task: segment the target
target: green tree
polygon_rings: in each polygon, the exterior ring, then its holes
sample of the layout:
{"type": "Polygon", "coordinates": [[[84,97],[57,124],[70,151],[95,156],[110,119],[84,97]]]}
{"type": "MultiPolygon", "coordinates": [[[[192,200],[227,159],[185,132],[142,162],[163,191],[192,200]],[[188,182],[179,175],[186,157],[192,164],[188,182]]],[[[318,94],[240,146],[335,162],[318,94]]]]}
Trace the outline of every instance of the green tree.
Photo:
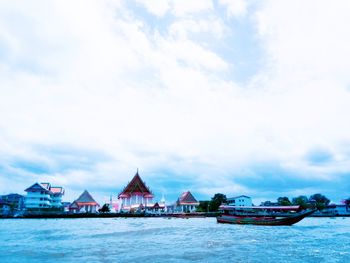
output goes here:
{"type": "Polygon", "coordinates": [[[306,208],[308,207],[308,203],[309,201],[307,197],[302,195],[297,197],[296,197],[292,199],[292,204],[294,205],[298,205],[302,208],[306,208]]]}
{"type": "Polygon", "coordinates": [[[219,193],[217,193],[212,197],[210,202],[209,203],[209,210],[213,212],[219,211],[218,210],[219,206],[223,203],[226,203],[227,200],[226,195],[219,193]]]}
{"type": "Polygon", "coordinates": [[[208,212],[209,206],[210,201],[199,201],[199,205],[196,210],[198,212],[208,212]]]}
{"type": "Polygon", "coordinates": [[[102,213],[106,213],[110,212],[109,204],[105,204],[102,206],[103,207],[99,209],[99,212],[102,213]]]}
{"type": "Polygon", "coordinates": [[[330,200],[325,196],[319,193],[316,194],[312,195],[311,195],[309,199],[309,202],[311,202],[315,203],[316,208],[320,210],[324,209],[330,202],[330,200]]]}
{"type": "Polygon", "coordinates": [[[278,205],[283,206],[288,206],[292,204],[288,197],[279,197],[277,200],[278,205]]]}

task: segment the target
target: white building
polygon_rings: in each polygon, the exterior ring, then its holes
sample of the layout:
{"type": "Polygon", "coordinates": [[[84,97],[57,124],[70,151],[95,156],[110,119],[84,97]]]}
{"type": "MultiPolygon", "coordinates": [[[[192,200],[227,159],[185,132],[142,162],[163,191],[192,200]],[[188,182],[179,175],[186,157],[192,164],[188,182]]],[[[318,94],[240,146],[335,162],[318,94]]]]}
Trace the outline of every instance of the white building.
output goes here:
{"type": "Polygon", "coordinates": [[[26,189],[25,192],[27,192],[27,194],[25,198],[25,207],[30,209],[35,208],[51,208],[51,200],[50,190],[38,183],[35,183],[35,184],[26,189]]]}
{"type": "Polygon", "coordinates": [[[242,195],[235,197],[227,198],[227,203],[228,205],[237,206],[252,206],[252,200],[249,196],[242,195]]]}
{"type": "Polygon", "coordinates": [[[48,183],[36,183],[24,191],[27,193],[24,204],[27,209],[54,208],[58,209],[63,207],[62,204],[62,197],[64,194],[64,189],[61,187],[53,187],[48,183]]]}

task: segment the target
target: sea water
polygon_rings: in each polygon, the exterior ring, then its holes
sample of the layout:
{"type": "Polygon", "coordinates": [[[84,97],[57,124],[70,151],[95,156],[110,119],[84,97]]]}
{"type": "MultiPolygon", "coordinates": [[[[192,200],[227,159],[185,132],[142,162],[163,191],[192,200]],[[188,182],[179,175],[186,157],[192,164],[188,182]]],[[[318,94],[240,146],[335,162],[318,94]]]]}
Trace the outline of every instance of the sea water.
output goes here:
{"type": "Polygon", "coordinates": [[[307,218],[293,226],[260,226],[217,224],[215,218],[170,219],[162,218],[90,218],[86,219],[0,219],[0,263],[15,262],[142,262],[273,262],[350,262],[350,218],[307,218]]]}

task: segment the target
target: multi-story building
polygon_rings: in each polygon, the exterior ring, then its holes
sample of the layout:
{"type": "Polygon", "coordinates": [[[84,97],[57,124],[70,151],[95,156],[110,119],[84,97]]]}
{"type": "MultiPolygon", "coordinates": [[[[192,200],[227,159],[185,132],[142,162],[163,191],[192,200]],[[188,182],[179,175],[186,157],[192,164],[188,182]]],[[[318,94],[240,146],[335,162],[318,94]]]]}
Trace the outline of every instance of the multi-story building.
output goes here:
{"type": "Polygon", "coordinates": [[[242,195],[235,197],[227,198],[227,203],[228,205],[237,206],[252,206],[252,200],[249,196],[242,195]]]}
{"type": "Polygon", "coordinates": [[[27,193],[24,204],[25,204],[26,209],[40,209],[45,208],[62,209],[62,197],[64,194],[64,189],[61,187],[52,187],[50,183],[36,183],[31,186],[25,190],[27,193]]]}

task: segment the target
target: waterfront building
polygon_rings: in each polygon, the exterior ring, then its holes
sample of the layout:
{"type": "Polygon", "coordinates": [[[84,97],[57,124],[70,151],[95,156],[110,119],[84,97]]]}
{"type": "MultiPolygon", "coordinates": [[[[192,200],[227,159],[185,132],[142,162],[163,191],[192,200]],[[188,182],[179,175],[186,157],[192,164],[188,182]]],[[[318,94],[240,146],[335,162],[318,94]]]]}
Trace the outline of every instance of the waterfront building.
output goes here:
{"type": "Polygon", "coordinates": [[[1,199],[9,204],[10,204],[11,208],[14,210],[20,211],[21,210],[24,208],[24,196],[21,195],[16,193],[10,193],[12,194],[4,195],[0,196],[0,200],[1,199]]]}
{"type": "Polygon", "coordinates": [[[331,204],[327,206],[324,209],[316,211],[312,216],[350,216],[350,208],[348,205],[344,204],[331,204]]]}
{"type": "Polygon", "coordinates": [[[120,211],[128,212],[140,210],[146,210],[154,206],[153,201],[153,194],[141,178],[137,169],[137,172],[133,178],[118,196],[121,204],[120,207],[120,211]]]}
{"type": "Polygon", "coordinates": [[[27,209],[47,208],[58,209],[58,210],[63,208],[62,201],[62,197],[65,191],[62,187],[51,186],[51,184],[46,182],[47,183],[36,183],[31,186],[25,190],[27,193],[24,204],[27,209]]]}
{"type": "Polygon", "coordinates": [[[234,197],[228,198],[227,199],[227,203],[228,205],[237,206],[252,206],[252,201],[251,197],[243,195],[242,195],[234,197]]]}
{"type": "Polygon", "coordinates": [[[69,207],[69,211],[75,213],[95,213],[97,212],[100,205],[98,204],[87,190],[85,190],[79,197],[79,198],[74,201],[69,207]]]}
{"type": "Polygon", "coordinates": [[[188,192],[184,192],[178,199],[175,205],[174,211],[177,212],[181,212],[188,213],[195,212],[197,207],[199,206],[199,203],[195,198],[190,191],[186,191],[188,192]]]}
{"type": "Polygon", "coordinates": [[[51,193],[47,186],[48,185],[44,185],[37,183],[36,183],[31,186],[24,191],[28,193],[27,194],[25,198],[25,207],[28,209],[49,208],[51,208],[51,193]]]}

